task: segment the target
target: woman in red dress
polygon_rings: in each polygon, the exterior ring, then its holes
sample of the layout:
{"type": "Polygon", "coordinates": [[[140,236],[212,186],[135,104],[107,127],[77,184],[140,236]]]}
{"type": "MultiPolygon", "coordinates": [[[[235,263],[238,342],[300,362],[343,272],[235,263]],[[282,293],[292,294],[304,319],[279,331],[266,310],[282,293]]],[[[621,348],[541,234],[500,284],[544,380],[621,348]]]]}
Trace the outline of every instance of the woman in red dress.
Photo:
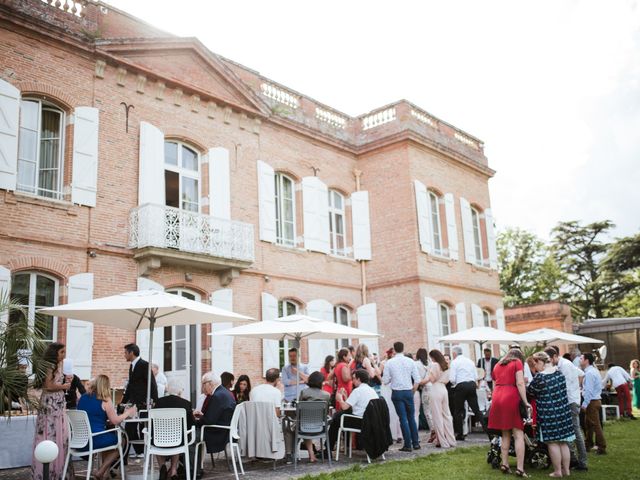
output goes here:
{"type": "Polygon", "coordinates": [[[324,366],[320,369],[320,373],[322,374],[324,379],[323,384],[323,390],[328,392],[330,395],[334,395],[335,389],[334,368],[336,363],[335,359],[333,355],[328,355],[325,359],[324,366]]]}
{"type": "MultiPolygon", "coordinates": [[[[346,392],[346,397],[347,399],[352,390],[351,371],[349,365],[352,359],[349,349],[343,348],[337,354],[337,363],[334,370],[334,374],[337,384],[337,392],[344,388],[346,392]]],[[[340,411],[340,407],[339,402],[336,402],[336,411],[340,411]]]]}
{"type": "Polygon", "coordinates": [[[502,463],[500,468],[503,473],[511,473],[509,465],[509,451],[512,433],[515,439],[515,447],[517,463],[516,475],[522,477],[528,477],[524,470],[525,447],[524,443],[523,420],[520,414],[520,400],[530,409],[526,394],[526,390],[523,371],[524,356],[519,349],[511,349],[499,362],[494,368],[492,375],[494,383],[494,388],[489,416],[488,428],[494,430],[501,430],[502,434],[501,453],[502,463]]]}

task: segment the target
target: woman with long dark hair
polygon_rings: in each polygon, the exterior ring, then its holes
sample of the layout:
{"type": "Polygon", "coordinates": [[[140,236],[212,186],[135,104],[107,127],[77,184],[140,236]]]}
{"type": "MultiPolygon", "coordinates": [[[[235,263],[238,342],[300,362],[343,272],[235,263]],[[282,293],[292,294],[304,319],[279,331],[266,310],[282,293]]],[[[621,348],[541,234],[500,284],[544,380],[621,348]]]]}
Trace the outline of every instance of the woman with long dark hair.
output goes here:
{"type": "MultiPolygon", "coordinates": [[[[71,387],[71,379],[64,376],[62,370],[62,363],[66,354],[65,344],[54,342],[47,347],[42,360],[46,363],[46,371],[44,375],[36,379],[35,386],[42,389],[36,425],[33,449],[42,441],[49,440],[57,444],[58,448],[58,455],[54,461],[49,464],[49,480],[58,480],[62,478],[64,463],[68,446],[68,433],[65,415],[65,392],[71,387]]],[[[43,480],[43,465],[36,460],[34,455],[32,462],[32,479],[37,480],[43,480]]]]}
{"type": "MultiPolygon", "coordinates": [[[[337,391],[343,388],[346,392],[346,398],[350,395],[352,388],[351,371],[349,365],[352,359],[350,351],[344,347],[337,354],[338,360],[334,370],[334,374],[337,381],[337,391]]],[[[336,401],[336,411],[340,411],[340,405],[336,401]]]]}
{"type": "Polygon", "coordinates": [[[436,441],[436,447],[449,448],[456,445],[454,430],[453,425],[453,420],[449,406],[448,393],[445,385],[449,382],[449,367],[442,352],[436,349],[429,351],[429,356],[431,360],[427,381],[431,383],[431,388],[429,392],[430,398],[429,403],[431,411],[431,417],[433,424],[431,428],[435,431],[436,441]]]}
{"type": "Polygon", "coordinates": [[[512,434],[515,439],[515,448],[517,463],[516,475],[522,477],[529,477],[524,471],[525,449],[523,427],[523,420],[520,414],[520,402],[524,403],[527,408],[532,408],[527,400],[524,373],[524,356],[520,349],[513,348],[495,365],[492,375],[494,386],[488,424],[489,429],[502,431],[501,456],[502,460],[500,468],[503,473],[512,473],[509,464],[509,451],[512,434]]]}
{"type": "Polygon", "coordinates": [[[320,371],[323,376],[323,384],[322,389],[331,395],[333,395],[335,391],[335,387],[334,368],[336,364],[335,357],[332,355],[327,355],[325,358],[324,364],[320,371]]]}
{"type": "Polygon", "coordinates": [[[250,399],[251,384],[250,379],[248,375],[242,374],[244,375],[240,375],[235,384],[232,392],[234,395],[236,400],[236,404],[239,404],[245,401],[249,401],[250,399]]]}
{"type": "Polygon", "coordinates": [[[421,405],[430,430],[430,436],[427,443],[433,443],[435,440],[435,432],[433,428],[433,422],[429,405],[429,392],[431,388],[431,384],[428,379],[428,375],[429,359],[427,350],[424,348],[419,348],[416,353],[416,360],[415,362],[418,369],[419,377],[419,388],[414,395],[414,400],[416,415],[416,425],[419,425],[419,417],[420,407],[421,405]]]}

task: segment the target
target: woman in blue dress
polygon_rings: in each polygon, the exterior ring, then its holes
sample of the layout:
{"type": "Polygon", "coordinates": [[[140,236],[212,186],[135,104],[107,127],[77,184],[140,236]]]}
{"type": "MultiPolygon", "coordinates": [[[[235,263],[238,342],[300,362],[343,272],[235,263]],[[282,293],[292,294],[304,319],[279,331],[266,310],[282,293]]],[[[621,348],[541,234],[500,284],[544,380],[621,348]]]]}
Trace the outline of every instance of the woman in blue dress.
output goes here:
{"type": "MultiPolygon", "coordinates": [[[[77,406],[77,410],[83,410],[87,413],[92,433],[93,434],[107,430],[107,419],[112,425],[117,425],[127,418],[136,415],[136,407],[134,406],[128,409],[121,415],[117,415],[115,408],[110,397],[110,383],[109,378],[105,375],[98,375],[90,384],[88,393],[81,396],[77,406]]],[[[110,479],[109,472],[111,464],[115,461],[118,456],[118,450],[112,450],[102,453],[102,460],[100,469],[93,473],[93,477],[99,479],[110,479]]],[[[93,448],[98,449],[117,444],[117,436],[115,432],[111,432],[93,437],[93,448]]],[[[89,446],[84,447],[87,451],[89,446]]]]}
{"type": "Polygon", "coordinates": [[[537,433],[539,440],[547,444],[554,471],[550,476],[558,478],[570,475],[570,457],[569,442],[575,441],[575,435],[567,394],[565,379],[562,373],[556,367],[551,364],[549,356],[543,352],[538,352],[533,355],[536,373],[526,391],[536,399],[537,411],[537,433]]]}

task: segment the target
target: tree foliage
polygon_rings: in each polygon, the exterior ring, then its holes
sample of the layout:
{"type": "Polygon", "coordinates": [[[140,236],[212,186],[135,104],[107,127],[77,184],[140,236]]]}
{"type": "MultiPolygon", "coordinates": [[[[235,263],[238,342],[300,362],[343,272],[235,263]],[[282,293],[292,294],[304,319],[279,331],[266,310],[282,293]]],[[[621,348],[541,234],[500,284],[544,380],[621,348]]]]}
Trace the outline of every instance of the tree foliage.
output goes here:
{"type": "Polygon", "coordinates": [[[510,228],[499,234],[497,239],[498,261],[500,269],[500,288],[505,292],[504,303],[507,307],[525,303],[536,303],[553,300],[559,298],[561,286],[564,280],[563,275],[555,260],[542,240],[530,232],[516,228],[510,228]]]}

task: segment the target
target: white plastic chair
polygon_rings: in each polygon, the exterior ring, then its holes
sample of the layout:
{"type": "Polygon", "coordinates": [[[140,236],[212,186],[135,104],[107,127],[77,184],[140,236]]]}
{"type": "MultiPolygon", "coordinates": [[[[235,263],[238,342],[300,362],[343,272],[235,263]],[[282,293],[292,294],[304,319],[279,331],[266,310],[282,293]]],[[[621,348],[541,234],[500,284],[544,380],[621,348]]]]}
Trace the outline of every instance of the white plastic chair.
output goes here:
{"type": "MultiPolygon", "coordinates": [[[[339,457],[341,438],[343,433],[348,434],[348,438],[349,439],[345,438],[345,455],[347,450],[347,444],[349,450],[348,455],[350,459],[352,456],[352,433],[358,434],[361,433],[361,429],[352,427],[345,427],[344,422],[345,418],[350,418],[359,419],[361,422],[363,417],[347,414],[343,414],[340,418],[340,424],[336,448],[336,456],[335,460],[339,462],[339,457]]],[[[371,463],[370,457],[367,454],[367,459],[368,463],[371,463]]]]}
{"type": "MultiPolygon", "coordinates": [[[[178,454],[184,454],[185,460],[185,468],[187,480],[190,480],[189,447],[195,440],[195,426],[188,430],[187,429],[186,411],[182,408],[158,408],[149,410],[149,424],[151,431],[146,431],[145,438],[145,448],[146,452],[143,479],[147,480],[150,459],[152,455],[158,455],[168,457],[178,454]]],[[[153,464],[151,467],[153,477],[153,464]]]]}
{"type": "Polygon", "coordinates": [[[121,477],[125,479],[122,445],[122,431],[118,428],[114,428],[92,434],[87,412],[82,410],[69,410],[66,412],[69,429],[69,444],[65,461],[62,478],[66,478],[66,475],[71,455],[82,456],[89,455],[86,479],[90,479],[93,457],[94,454],[116,449],[118,450],[120,461],[121,477]],[[95,449],[93,447],[93,439],[101,435],[105,434],[115,432],[117,436],[117,444],[106,447],[95,449]],[[88,450],[83,449],[88,445],[88,450]]]}
{"type": "MultiPolygon", "coordinates": [[[[205,430],[213,428],[228,430],[229,432],[229,440],[228,445],[230,450],[234,474],[236,479],[238,480],[238,473],[236,463],[236,454],[239,464],[241,473],[245,475],[241,457],[240,448],[238,442],[240,438],[238,431],[238,425],[241,411],[244,407],[244,403],[236,406],[229,426],[223,425],[203,425],[201,428],[200,440],[196,445],[195,449],[194,468],[193,479],[197,480],[199,453],[202,447],[206,450],[206,444],[204,438],[205,430]]],[[[204,458],[204,451],[203,453],[201,463],[204,458]]]]}

